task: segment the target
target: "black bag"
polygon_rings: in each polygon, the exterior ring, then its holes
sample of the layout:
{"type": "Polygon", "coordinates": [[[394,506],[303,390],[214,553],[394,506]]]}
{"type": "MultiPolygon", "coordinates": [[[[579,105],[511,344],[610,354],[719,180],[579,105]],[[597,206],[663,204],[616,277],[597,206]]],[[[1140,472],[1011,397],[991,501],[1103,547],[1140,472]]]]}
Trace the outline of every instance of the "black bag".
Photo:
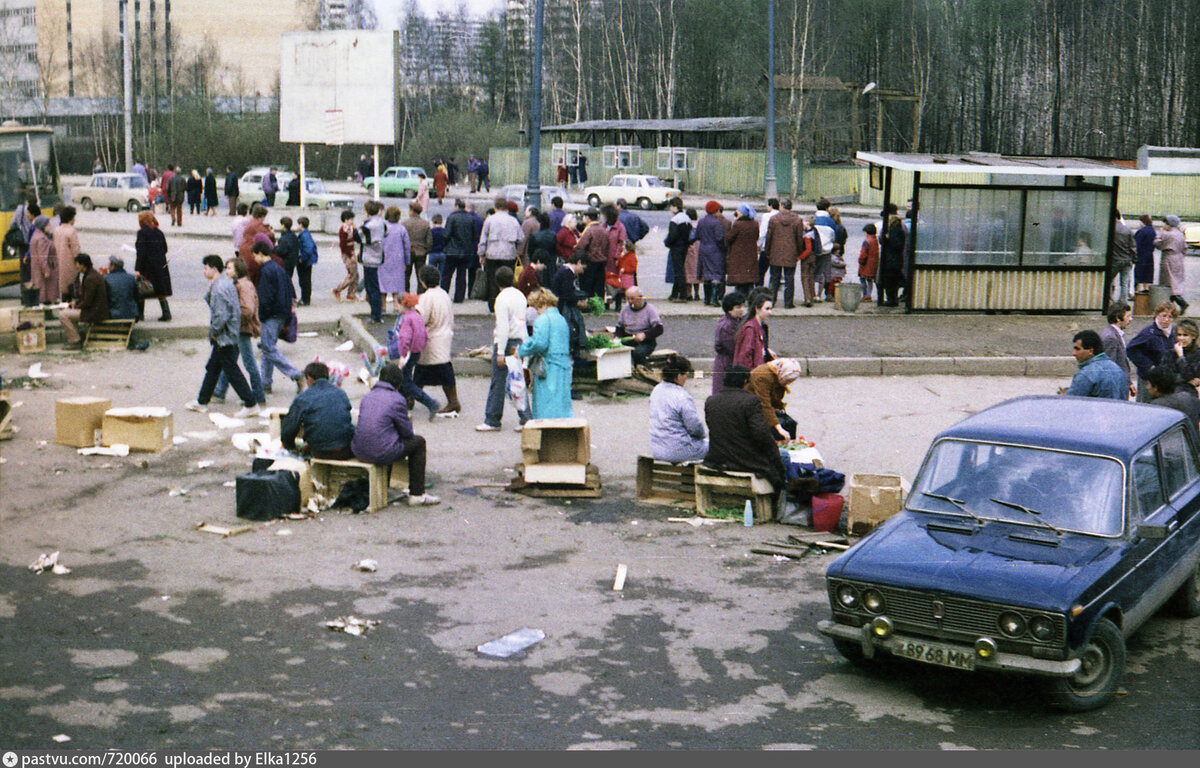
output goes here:
{"type": "Polygon", "coordinates": [[[272,520],[290,513],[299,513],[300,503],[299,479],[297,473],[284,470],[261,470],[238,476],[235,489],[237,517],[250,520],[272,520]]]}
{"type": "Polygon", "coordinates": [[[370,502],[370,492],[368,480],[360,477],[347,481],[342,484],[337,497],[331,506],[335,508],[348,507],[357,513],[367,509],[370,502]]]}
{"type": "Polygon", "coordinates": [[[780,425],[793,441],[796,437],[797,429],[797,422],[788,413],[781,411],[776,411],[776,415],[780,423],[780,425]]]}

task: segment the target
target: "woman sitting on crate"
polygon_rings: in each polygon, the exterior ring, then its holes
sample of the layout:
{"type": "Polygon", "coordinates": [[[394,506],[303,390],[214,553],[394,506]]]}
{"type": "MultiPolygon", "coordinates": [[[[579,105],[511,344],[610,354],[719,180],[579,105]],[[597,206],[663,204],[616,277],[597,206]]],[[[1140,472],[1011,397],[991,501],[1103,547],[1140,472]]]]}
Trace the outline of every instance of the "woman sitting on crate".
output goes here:
{"type": "Polygon", "coordinates": [[[751,373],[745,366],[735,365],[725,372],[723,390],[708,398],[705,404],[705,418],[709,432],[709,447],[703,465],[719,470],[751,472],[770,481],[776,490],[783,489],[788,474],[775,439],[779,436],[766,422],[760,399],[744,389],[751,373]]]}
{"type": "Polygon", "coordinates": [[[359,417],[351,445],[355,458],[366,463],[389,467],[400,458],[407,458],[409,474],[409,506],[437,505],[439,498],[425,492],[426,445],[424,437],[415,434],[408,411],[405,396],[400,392],[404,378],[402,370],[393,363],[387,363],[381,369],[378,382],[360,401],[359,417]]]}
{"type": "Polygon", "coordinates": [[[706,428],[697,410],[693,397],[684,387],[694,368],[686,357],[671,355],[662,369],[662,382],[655,386],[650,396],[649,407],[649,435],[651,454],[655,459],[674,463],[703,461],[708,452],[708,441],[706,428]]]}

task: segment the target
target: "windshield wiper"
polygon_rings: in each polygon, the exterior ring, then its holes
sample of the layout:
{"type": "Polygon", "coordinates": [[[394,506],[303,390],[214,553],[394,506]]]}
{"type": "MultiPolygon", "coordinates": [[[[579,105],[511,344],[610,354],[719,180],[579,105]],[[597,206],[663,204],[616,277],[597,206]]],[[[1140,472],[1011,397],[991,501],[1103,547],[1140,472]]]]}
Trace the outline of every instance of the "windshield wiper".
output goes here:
{"type": "Polygon", "coordinates": [[[1015,502],[993,498],[988,499],[997,504],[1022,511],[1032,516],[1041,525],[1055,532],[1059,536],[1063,536],[1063,531],[1047,522],[1041,518],[1041,512],[1015,502]]]}
{"type": "Polygon", "coordinates": [[[986,522],[967,508],[963,500],[954,498],[949,496],[925,491],[921,491],[922,495],[948,502],[965,514],[973,519],[982,525],[986,522]]]}

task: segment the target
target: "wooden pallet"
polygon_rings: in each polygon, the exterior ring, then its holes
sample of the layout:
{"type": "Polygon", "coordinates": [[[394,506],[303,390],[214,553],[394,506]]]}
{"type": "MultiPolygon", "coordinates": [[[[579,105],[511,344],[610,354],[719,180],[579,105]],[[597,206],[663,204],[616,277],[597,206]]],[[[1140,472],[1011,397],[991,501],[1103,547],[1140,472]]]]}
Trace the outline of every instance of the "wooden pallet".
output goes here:
{"type": "Polygon", "coordinates": [[[116,319],[88,325],[84,346],[85,349],[117,350],[123,350],[127,348],[135,321],[131,319],[116,319]]]}
{"type": "Polygon", "coordinates": [[[598,468],[591,464],[586,465],[586,480],[583,485],[546,483],[527,483],[524,479],[524,464],[516,464],[516,475],[505,490],[536,498],[602,498],[601,482],[598,468]]]}
{"type": "Polygon", "coordinates": [[[743,506],[746,500],[751,500],[755,523],[765,523],[773,520],[779,494],[768,480],[748,472],[722,471],[700,465],[695,468],[696,507],[698,515],[704,516],[710,509],[722,506],[743,506]]]}
{"type": "Polygon", "coordinates": [[[636,500],[643,503],[656,504],[695,509],[696,499],[694,480],[695,474],[695,463],[678,464],[657,460],[649,456],[639,456],[637,462],[636,500]]]}
{"type": "Polygon", "coordinates": [[[408,481],[408,467],[406,458],[401,458],[392,465],[389,484],[388,467],[370,464],[354,460],[334,460],[314,458],[310,460],[310,473],[313,480],[323,488],[322,493],[332,500],[336,498],[341,487],[346,481],[360,477],[367,477],[369,484],[369,501],[367,512],[373,513],[389,505],[392,500],[389,495],[389,487],[406,486],[408,481]]]}

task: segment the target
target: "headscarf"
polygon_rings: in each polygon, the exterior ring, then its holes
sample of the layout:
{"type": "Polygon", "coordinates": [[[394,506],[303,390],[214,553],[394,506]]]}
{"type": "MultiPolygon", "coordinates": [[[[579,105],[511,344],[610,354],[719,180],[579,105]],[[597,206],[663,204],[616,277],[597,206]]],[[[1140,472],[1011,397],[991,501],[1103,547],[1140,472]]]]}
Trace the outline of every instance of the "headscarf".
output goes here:
{"type": "Polygon", "coordinates": [[[780,381],[785,387],[792,382],[799,378],[801,374],[801,368],[799,364],[795,359],[785,358],[779,358],[768,363],[774,370],[780,381]]]}
{"type": "Polygon", "coordinates": [[[711,200],[706,203],[705,208],[706,213],[711,215],[715,215],[719,211],[721,206],[716,200],[711,200]]]}
{"type": "Polygon", "coordinates": [[[44,232],[50,221],[49,217],[42,215],[38,215],[32,223],[32,227],[37,230],[40,230],[44,232]]]}
{"type": "Polygon", "coordinates": [[[737,212],[748,219],[753,220],[756,218],[753,209],[747,204],[742,204],[737,207],[737,212]]]}
{"type": "Polygon", "coordinates": [[[138,214],[138,220],[139,226],[154,228],[158,228],[159,225],[157,220],[151,211],[143,211],[138,214]]]}
{"type": "Polygon", "coordinates": [[[1167,225],[1171,227],[1178,228],[1181,223],[1181,219],[1176,215],[1172,214],[1166,216],[1164,220],[1167,225]]]}

